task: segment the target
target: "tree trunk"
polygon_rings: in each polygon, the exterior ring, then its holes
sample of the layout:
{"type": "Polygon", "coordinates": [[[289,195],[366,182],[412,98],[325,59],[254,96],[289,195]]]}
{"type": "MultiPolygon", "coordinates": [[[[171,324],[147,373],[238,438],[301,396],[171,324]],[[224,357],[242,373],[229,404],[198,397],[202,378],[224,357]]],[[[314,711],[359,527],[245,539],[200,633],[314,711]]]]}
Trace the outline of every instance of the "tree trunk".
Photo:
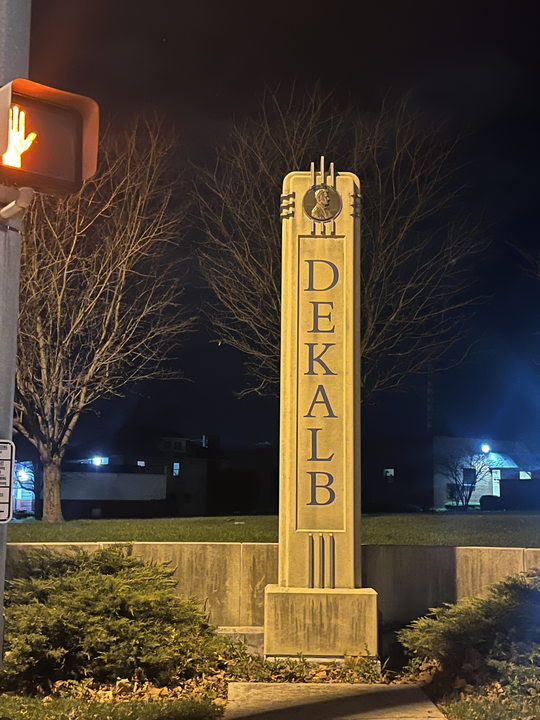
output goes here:
{"type": "Polygon", "coordinates": [[[61,458],[56,457],[43,460],[43,513],[42,522],[57,523],[64,522],[61,506],[61,458]]]}

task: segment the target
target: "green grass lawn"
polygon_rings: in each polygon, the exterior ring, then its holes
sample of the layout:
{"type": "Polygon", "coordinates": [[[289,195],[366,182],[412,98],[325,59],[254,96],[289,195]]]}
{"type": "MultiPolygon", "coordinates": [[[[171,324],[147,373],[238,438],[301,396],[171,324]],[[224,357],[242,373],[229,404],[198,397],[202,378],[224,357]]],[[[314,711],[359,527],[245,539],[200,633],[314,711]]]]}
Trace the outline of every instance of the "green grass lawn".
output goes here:
{"type": "Polygon", "coordinates": [[[201,702],[184,700],[163,702],[148,702],[101,703],[65,698],[48,698],[46,702],[39,698],[19,697],[0,695],[0,717],[21,720],[209,720],[217,717],[219,713],[207,702],[201,702]]]}
{"type": "Polygon", "coordinates": [[[485,697],[476,693],[470,696],[449,698],[438,705],[439,708],[449,720],[535,720],[540,717],[540,699],[536,697],[485,697]]]}
{"type": "MultiPolygon", "coordinates": [[[[10,523],[8,527],[8,542],[75,542],[114,541],[123,542],[136,541],[159,542],[278,542],[278,520],[276,516],[235,516],[233,517],[136,519],[116,520],[80,520],[59,524],[46,524],[39,522],[10,523]]],[[[472,512],[467,514],[453,513],[432,513],[363,515],[362,543],[369,544],[534,547],[540,547],[540,513],[488,513],[472,512]]]]}
{"type": "Polygon", "coordinates": [[[364,516],[362,540],[364,544],[434,545],[458,546],[540,547],[540,513],[519,513],[515,512],[491,513],[472,512],[468,513],[426,513],[364,516]]]}
{"type": "Polygon", "coordinates": [[[128,542],[132,541],[151,542],[277,542],[278,528],[277,516],[235,516],[233,517],[186,518],[131,519],[111,520],[76,520],[61,524],[48,524],[37,521],[28,521],[8,524],[8,542],[105,542],[109,541],[128,542]]]}

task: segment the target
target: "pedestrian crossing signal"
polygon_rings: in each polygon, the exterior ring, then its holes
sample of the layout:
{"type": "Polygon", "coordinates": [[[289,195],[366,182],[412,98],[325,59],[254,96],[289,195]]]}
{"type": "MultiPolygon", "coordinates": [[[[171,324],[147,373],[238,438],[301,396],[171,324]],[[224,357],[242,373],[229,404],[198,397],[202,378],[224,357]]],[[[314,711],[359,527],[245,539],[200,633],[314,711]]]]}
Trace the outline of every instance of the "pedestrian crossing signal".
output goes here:
{"type": "Polygon", "coordinates": [[[85,181],[96,172],[99,123],[99,112],[97,104],[90,98],[58,90],[23,79],[17,79],[0,88],[0,184],[32,187],[35,191],[56,195],[63,195],[77,192],[85,181]]]}

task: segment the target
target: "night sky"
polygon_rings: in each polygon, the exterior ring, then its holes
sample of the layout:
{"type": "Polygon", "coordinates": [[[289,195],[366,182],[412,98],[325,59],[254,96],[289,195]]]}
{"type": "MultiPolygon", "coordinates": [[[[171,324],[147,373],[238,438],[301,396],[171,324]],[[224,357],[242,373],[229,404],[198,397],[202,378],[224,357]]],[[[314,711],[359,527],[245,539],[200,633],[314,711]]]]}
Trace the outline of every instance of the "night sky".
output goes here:
{"type": "MultiPolygon", "coordinates": [[[[524,277],[512,244],[535,250],[539,242],[540,87],[539,58],[540,3],[536,2],[493,2],[418,0],[339,3],[274,0],[268,3],[208,0],[34,0],[29,79],[93,97],[99,102],[104,116],[127,121],[140,110],[157,110],[177,126],[186,155],[198,159],[211,156],[211,147],[227,128],[230,116],[243,117],[254,111],[265,86],[287,85],[310,86],[317,81],[341,103],[351,101],[363,110],[377,110],[383,98],[398,99],[407,91],[426,112],[445,117],[453,131],[465,136],[462,150],[473,206],[483,212],[484,223],[494,241],[478,269],[481,288],[494,299],[479,310],[473,329],[479,349],[468,363],[438,376],[439,405],[449,432],[461,435],[540,440],[540,365],[540,289],[540,284],[524,277]]],[[[239,400],[232,394],[245,385],[241,357],[228,348],[212,344],[203,328],[182,346],[181,364],[191,382],[179,382],[165,388],[149,385],[124,400],[101,406],[100,430],[90,415],[80,425],[78,441],[89,439],[98,447],[105,435],[125,421],[163,423],[173,431],[194,437],[218,433],[226,444],[277,442],[277,401],[252,397],[239,400]]],[[[424,381],[419,379],[417,392],[382,398],[379,406],[365,410],[364,432],[421,432],[425,423],[424,381]]]]}

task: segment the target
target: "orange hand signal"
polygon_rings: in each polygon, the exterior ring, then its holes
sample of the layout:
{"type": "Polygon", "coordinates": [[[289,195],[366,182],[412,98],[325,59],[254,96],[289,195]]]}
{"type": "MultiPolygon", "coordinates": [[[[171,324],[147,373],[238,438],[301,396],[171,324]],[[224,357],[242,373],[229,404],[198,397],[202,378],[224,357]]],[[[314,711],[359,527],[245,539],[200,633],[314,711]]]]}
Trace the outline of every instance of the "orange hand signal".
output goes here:
{"type": "Polygon", "coordinates": [[[3,165],[19,168],[21,168],[21,157],[24,152],[28,150],[37,136],[35,132],[30,133],[25,138],[25,113],[15,105],[10,110],[10,119],[8,143],[8,148],[6,152],[2,157],[2,161],[3,165]]]}

